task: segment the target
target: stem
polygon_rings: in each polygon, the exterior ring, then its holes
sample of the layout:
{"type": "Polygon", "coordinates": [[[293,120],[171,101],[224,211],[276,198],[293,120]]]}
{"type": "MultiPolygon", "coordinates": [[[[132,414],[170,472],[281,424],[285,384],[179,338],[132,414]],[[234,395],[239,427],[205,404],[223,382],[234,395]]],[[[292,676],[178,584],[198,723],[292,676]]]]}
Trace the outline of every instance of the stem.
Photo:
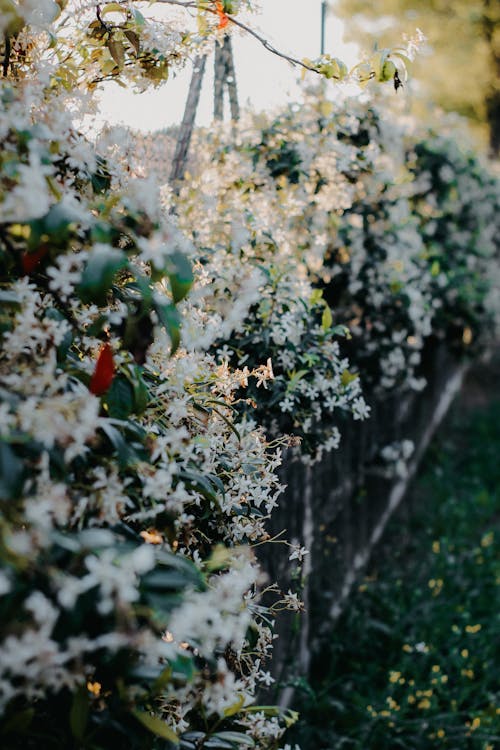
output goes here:
{"type": "Polygon", "coordinates": [[[2,67],[3,77],[7,77],[10,64],[11,46],[10,37],[6,34],[4,38],[5,40],[5,49],[3,62],[2,67]]]}

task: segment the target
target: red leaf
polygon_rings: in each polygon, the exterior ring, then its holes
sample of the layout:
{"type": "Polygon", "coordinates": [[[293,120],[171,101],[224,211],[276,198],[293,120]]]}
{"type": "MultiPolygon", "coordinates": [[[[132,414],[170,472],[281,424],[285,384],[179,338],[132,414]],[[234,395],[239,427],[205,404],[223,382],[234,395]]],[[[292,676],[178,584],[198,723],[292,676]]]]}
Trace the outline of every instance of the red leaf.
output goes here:
{"type": "Polygon", "coordinates": [[[225,28],[229,24],[229,19],[223,9],[223,5],[221,1],[217,0],[216,3],[216,7],[217,13],[219,17],[219,23],[218,28],[221,29],[225,28]]]}
{"type": "Polygon", "coordinates": [[[108,390],[114,378],[115,368],[112,351],[111,347],[109,343],[104,343],[101,348],[98,356],[94,373],[93,373],[89,387],[90,392],[99,397],[108,390]]]}
{"type": "Polygon", "coordinates": [[[45,244],[40,246],[38,250],[34,252],[24,252],[21,257],[21,263],[25,274],[29,274],[33,272],[47,253],[49,248],[48,245],[45,244]]]}

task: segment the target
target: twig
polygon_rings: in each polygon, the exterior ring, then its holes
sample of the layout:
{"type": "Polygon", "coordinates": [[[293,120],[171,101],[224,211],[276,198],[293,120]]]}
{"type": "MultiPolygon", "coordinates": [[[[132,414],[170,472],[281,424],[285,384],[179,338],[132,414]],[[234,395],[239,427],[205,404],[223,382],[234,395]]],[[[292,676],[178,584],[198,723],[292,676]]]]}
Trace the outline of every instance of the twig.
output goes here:
{"type": "MultiPolygon", "coordinates": [[[[240,28],[248,34],[253,37],[262,44],[267,51],[287,61],[293,65],[298,66],[315,73],[322,75],[319,69],[287,54],[282,52],[276,48],[264,37],[242,22],[238,20],[230,14],[225,14],[229,22],[240,28]]],[[[199,10],[199,5],[191,0],[156,0],[157,3],[167,4],[182,7],[186,9],[190,9],[199,10]]],[[[217,10],[209,7],[205,7],[202,9],[217,16],[217,10]]],[[[331,77],[340,80],[338,76],[331,77]]],[[[125,1],[121,0],[122,4],[125,1]]]]}

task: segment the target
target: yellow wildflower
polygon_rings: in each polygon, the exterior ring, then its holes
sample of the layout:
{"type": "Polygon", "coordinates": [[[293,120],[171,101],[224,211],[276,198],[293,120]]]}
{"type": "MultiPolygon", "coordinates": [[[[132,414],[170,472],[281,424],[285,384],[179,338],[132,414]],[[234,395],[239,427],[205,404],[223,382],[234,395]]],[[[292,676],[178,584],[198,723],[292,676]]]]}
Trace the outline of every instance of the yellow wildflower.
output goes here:
{"type": "Polygon", "coordinates": [[[481,624],[478,624],[474,625],[467,625],[465,629],[467,633],[475,634],[481,630],[482,626],[481,624]]]}
{"type": "Polygon", "coordinates": [[[101,691],[102,686],[98,681],[94,682],[88,681],[87,684],[87,690],[93,695],[97,697],[99,696],[101,691]]]}
{"type": "Polygon", "coordinates": [[[429,700],[427,698],[423,698],[417,705],[417,708],[425,710],[430,708],[431,704],[429,700]]]}

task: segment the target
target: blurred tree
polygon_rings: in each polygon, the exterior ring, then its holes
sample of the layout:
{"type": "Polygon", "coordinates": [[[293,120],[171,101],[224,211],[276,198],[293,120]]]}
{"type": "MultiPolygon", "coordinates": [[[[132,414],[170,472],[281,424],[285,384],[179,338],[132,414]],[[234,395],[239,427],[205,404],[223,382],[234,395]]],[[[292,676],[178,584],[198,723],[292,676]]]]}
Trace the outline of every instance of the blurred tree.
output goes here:
{"type": "Polygon", "coordinates": [[[363,0],[335,0],[333,8],[343,19],[349,19],[348,32],[349,39],[369,44],[376,34],[380,46],[386,46],[390,39],[393,43],[395,32],[413,34],[415,27],[420,27],[428,39],[433,56],[419,55],[415,62],[414,77],[424,98],[440,105],[446,110],[457,112],[467,117],[487,135],[492,153],[498,157],[500,150],[500,3],[495,0],[377,0],[367,3],[363,0]]]}

